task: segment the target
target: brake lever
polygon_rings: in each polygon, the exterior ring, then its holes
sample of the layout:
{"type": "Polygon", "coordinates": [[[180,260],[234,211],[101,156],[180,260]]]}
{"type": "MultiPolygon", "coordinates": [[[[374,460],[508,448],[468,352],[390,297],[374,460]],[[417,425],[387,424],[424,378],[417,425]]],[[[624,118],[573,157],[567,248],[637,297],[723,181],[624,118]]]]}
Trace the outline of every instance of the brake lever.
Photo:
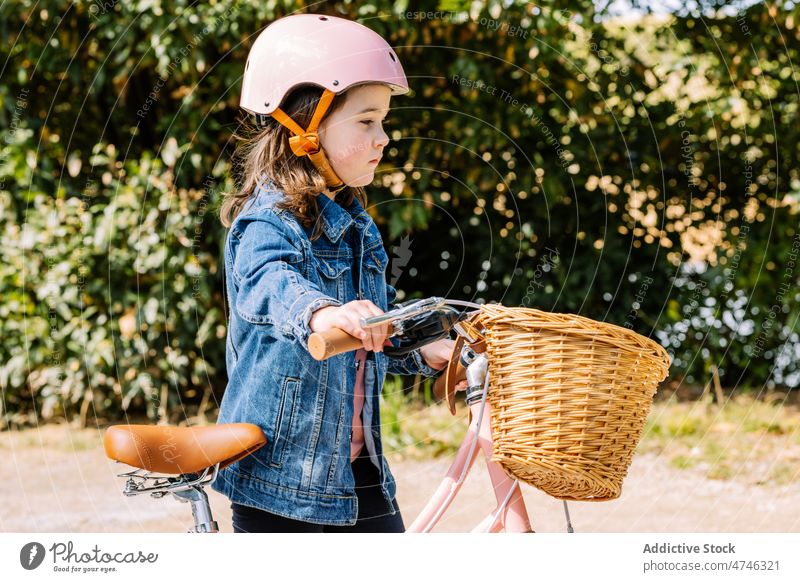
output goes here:
{"type": "Polygon", "coordinates": [[[392,310],[381,315],[368,318],[361,318],[361,327],[371,327],[391,322],[391,332],[388,337],[401,336],[398,345],[387,346],[384,351],[389,357],[398,357],[403,356],[416,349],[441,338],[447,337],[454,325],[466,316],[466,312],[460,312],[447,304],[446,299],[439,297],[431,297],[426,299],[414,300],[399,304],[392,310]]]}
{"type": "Polygon", "coordinates": [[[410,301],[405,304],[401,304],[396,308],[381,315],[360,319],[361,328],[368,328],[384,324],[388,322],[392,324],[393,331],[389,337],[393,337],[404,333],[404,322],[421,314],[437,310],[445,305],[445,299],[440,297],[432,297],[423,299],[410,301]]]}

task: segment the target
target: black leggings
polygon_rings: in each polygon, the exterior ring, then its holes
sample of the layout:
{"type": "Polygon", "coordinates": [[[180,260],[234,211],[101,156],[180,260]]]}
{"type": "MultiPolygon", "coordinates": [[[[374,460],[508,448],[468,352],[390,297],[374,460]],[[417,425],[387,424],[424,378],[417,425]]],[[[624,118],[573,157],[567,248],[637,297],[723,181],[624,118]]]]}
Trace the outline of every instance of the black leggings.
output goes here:
{"type": "Polygon", "coordinates": [[[269,512],[235,503],[231,504],[233,515],[233,529],[235,533],[316,533],[329,532],[352,533],[402,533],[406,530],[395,498],[391,502],[396,514],[390,514],[388,504],[381,491],[378,469],[371,461],[364,446],[361,455],[352,464],[358,501],[358,515],[356,524],[343,526],[321,525],[292,519],[273,514],[269,512]]]}

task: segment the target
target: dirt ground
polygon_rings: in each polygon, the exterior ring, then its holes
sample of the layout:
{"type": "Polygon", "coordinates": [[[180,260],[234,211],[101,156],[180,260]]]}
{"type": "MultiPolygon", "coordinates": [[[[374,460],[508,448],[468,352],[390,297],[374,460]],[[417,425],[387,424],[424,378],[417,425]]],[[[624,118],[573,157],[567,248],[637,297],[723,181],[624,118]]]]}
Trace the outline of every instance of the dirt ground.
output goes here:
{"type": "MultiPolygon", "coordinates": [[[[75,431],[62,426],[48,426],[41,429],[0,433],[0,450],[3,460],[0,482],[0,532],[183,532],[192,522],[190,507],[172,498],[154,499],[147,496],[128,498],[121,494],[124,481],[116,476],[125,467],[105,459],[100,431],[75,431]]],[[[800,532],[800,490],[795,486],[749,485],[740,481],[712,481],[695,469],[674,469],[661,457],[651,454],[636,456],[619,499],[601,503],[569,503],[574,529],[579,532],[800,532]]],[[[398,501],[407,526],[411,523],[446,471],[450,460],[395,461],[389,461],[398,483],[398,501]]],[[[479,459],[457,499],[434,531],[447,532],[470,531],[495,504],[484,462],[479,459]]],[[[565,522],[562,503],[526,485],[523,493],[537,532],[564,532],[565,522]]],[[[222,531],[231,531],[228,499],[208,489],[213,511],[222,531]]]]}

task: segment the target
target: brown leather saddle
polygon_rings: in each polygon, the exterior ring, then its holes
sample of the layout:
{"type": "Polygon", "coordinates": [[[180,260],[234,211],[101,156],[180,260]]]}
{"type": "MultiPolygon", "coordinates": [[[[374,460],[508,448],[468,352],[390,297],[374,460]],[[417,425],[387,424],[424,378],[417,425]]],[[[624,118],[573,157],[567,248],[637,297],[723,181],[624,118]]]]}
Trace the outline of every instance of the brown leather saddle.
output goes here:
{"type": "Polygon", "coordinates": [[[109,458],[146,471],[171,475],[195,473],[219,463],[222,468],[254,452],[266,444],[267,440],[261,428],[253,424],[241,423],[231,423],[218,425],[191,427],[179,427],[163,425],[119,425],[108,428],[104,436],[104,448],[109,458]]]}

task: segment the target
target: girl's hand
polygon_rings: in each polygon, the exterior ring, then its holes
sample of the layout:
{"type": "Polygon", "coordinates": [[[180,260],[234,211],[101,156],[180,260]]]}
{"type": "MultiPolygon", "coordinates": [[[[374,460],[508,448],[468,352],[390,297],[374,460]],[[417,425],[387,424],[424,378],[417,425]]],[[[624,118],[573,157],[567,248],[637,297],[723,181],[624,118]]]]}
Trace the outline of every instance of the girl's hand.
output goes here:
{"type": "MultiPolygon", "coordinates": [[[[420,348],[420,352],[426,364],[432,368],[438,370],[444,369],[450,361],[455,341],[445,338],[426,345],[420,348]]],[[[467,390],[467,380],[461,380],[455,384],[455,391],[467,390]]],[[[440,400],[444,398],[443,394],[435,396],[440,400]]]]}
{"type": "Polygon", "coordinates": [[[362,340],[364,347],[367,351],[382,352],[386,340],[391,332],[391,324],[387,323],[365,329],[360,327],[360,318],[367,318],[384,314],[382,310],[369,300],[356,300],[340,306],[327,306],[313,312],[309,325],[310,329],[314,332],[320,333],[334,328],[338,328],[362,340]]]}
{"type": "Polygon", "coordinates": [[[449,363],[455,342],[456,341],[445,338],[420,347],[420,352],[426,364],[436,370],[441,370],[449,363]]]}

